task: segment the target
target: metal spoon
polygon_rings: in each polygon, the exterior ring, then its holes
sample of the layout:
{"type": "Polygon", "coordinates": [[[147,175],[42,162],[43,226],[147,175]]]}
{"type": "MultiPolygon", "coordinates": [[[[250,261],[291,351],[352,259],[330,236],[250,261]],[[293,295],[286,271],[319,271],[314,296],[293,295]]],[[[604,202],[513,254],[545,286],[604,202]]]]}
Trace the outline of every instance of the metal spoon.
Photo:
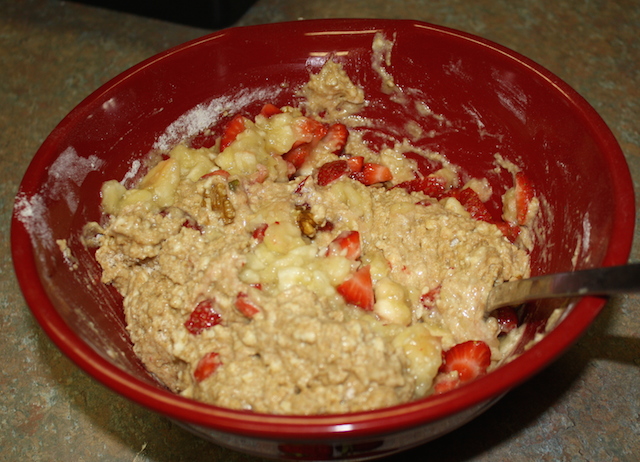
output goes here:
{"type": "Polygon", "coordinates": [[[545,275],[503,283],[494,287],[489,294],[486,311],[489,312],[500,307],[520,304],[528,301],[540,299],[592,295],[607,295],[622,293],[640,292],[640,263],[600,268],[570,272],[545,275]]]}

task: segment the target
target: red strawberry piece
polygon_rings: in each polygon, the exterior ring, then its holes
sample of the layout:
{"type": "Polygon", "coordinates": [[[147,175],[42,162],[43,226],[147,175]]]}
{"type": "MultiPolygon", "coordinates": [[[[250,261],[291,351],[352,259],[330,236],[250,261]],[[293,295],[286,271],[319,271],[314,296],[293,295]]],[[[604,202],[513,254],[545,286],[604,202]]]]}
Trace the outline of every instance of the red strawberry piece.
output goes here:
{"type": "Polygon", "coordinates": [[[203,179],[215,176],[221,176],[226,179],[228,179],[230,175],[230,173],[225,170],[221,169],[211,172],[207,173],[202,176],[201,179],[203,179]]]}
{"type": "Polygon", "coordinates": [[[518,224],[523,225],[526,223],[530,203],[534,196],[534,190],[528,178],[521,171],[515,174],[515,183],[516,217],[518,224]]]}
{"type": "Polygon", "coordinates": [[[215,352],[210,352],[203,356],[199,361],[194,372],[194,377],[197,382],[201,382],[212,375],[222,363],[219,357],[219,354],[215,352]]]}
{"type": "Polygon", "coordinates": [[[451,349],[443,353],[443,362],[438,372],[448,373],[457,370],[459,379],[463,383],[473,380],[485,373],[491,362],[491,351],[488,345],[482,341],[468,341],[454,345],[451,349]]]}
{"type": "Polygon", "coordinates": [[[439,199],[443,196],[446,190],[447,186],[446,180],[444,178],[437,176],[429,176],[424,179],[424,182],[422,192],[428,196],[433,197],[439,199]]]}
{"type": "Polygon", "coordinates": [[[415,179],[402,182],[396,185],[395,187],[404,188],[408,193],[422,191],[424,182],[424,178],[415,178],[415,179]]]}
{"type": "MultiPolygon", "coordinates": [[[[183,211],[185,216],[182,226],[185,228],[196,230],[202,234],[204,231],[197,221],[192,215],[187,212],[183,211]]],[[[164,218],[171,215],[171,208],[167,209],[164,209],[159,212],[159,215],[164,218]]]]}
{"type": "Polygon", "coordinates": [[[363,182],[363,174],[362,170],[358,170],[360,171],[354,171],[349,174],[349,177],[357,181],[362,182],[363,182]]]}
{"type": "Polygon", "coordinates": [[[192,312],[184,325],[189,332],[194,335],[198,335],[203,331],[216,325],[221,323],[222,321],[221,315],[216,311],[213,305],[213,300],[207,300],[200,302],[192,312]]]}
{"type": "Polygon", "coordinates": [[[292,164],[295,168],[296,171],[301,167],[309,156],[312,150],[313,150],[313,146],[311,142],[307,142],[298,145],[290,150],[282,156],[284,160],[292,164]]]}
{"type": "Polygon", "coordinates": [[[494,223],[500,230],[505,237],[511,242],[515,242],[521,230],[520,227],[514,224],[502,221],[494,223]]]}
{"type": "Polygon", "coordinates": [[[321,143],[328,151],[337,155],[342,153],[346,145],[349,134],[347,127],[341,123],[335,123],[328,127],[326,135],[322,138],[321,143]]]}
{"type": "Polygon", "coordinates": [[[337,287],[337,291],[342,295],[346,302],[357,306],[368,311],[373,311],[374,297],[373,285],[370,272],[370,265],[367,265],[357,270],[352,276],[337,287]]]}
{"type": "Polygon", "coordinates": [[[327,251],[327,256],[337,255],[341,255],[351,260],[357,260],[361,254],[361,249],[360,236],[358,231],[343,231],[329,244],[327,251]]]}
{"type": "Polygon", "coordinates": [[[491,316],[495,317],[497,320],[500,328],[500,332],[504,334],[508,333],[518,327],[518,317],[516,312],[513,307],[508,306],[506,307],[502,307],[492,311],[491,316]]]}
{"type": "Polygon", "coordinates": [[[470,188],[461,189],[455,190],[452,195],[456,198],[470,215],[474,219],[482,221],[492,222],[493,218],[486,206],[482,201],[476,191],[470,188]]]}
{"type": "Polygon", "coordinates": [[[452,390],[459,387],[461,383],[460,379],[456,377],[452,377],[447,374],[438,374],[434,381],[434,394],[441,394],[452,390]]]}
{"type": "Polygon", "coordinates": [[[380,183],[391,180],[393,176],[389,168],[383,165],[374,163],[365,163],[363,166],[362,171],[355,174],[355,179],[368,186],[373,184],[380,183]]]}
{"type": "Polygon", "coordinates": [[[439,199],[444,196],[447,187],[445,178],[437,176],[429,176],[425,177],[420,177],[400,183],[395,187],[402,187],[410,193],[419,191],[424,193],[425,195],[439,199]]]}
{"type": "Polygon", "coordinates": [[[328,130],[326,125],[313,119],[307,117],[303,117],[298,119],[294,125],[294,129],[297,134],[297,140],[292,147],[295,147],[304,143],[314,142],[313,147],[327,134],[328,130]]]}
{"type": "Polygon", "coordinates": [[[351,172],[359,172],[363,169],[364,163],[364,157],[362,156],[352,156],[347,158],[346,159],[347,163],[351,172]]]}
{"type": "Polygon", "coordinates": [[[248,318],[251,318],[255,315],[261,311],[260,307],[250,299],[246,293],[241,292],[237,296],[235,304],[236,307],[242,314],[248,318]]]}
{"type": "Polygon", "coordinates": [[[282,113],[282,111],[276,106],[270,103],[266,103],[263,107],[260,112],[260,115],[265,116],[263,117],[269,118],[274,115],[282,113]]]}
{"type": "Polygon", "coordinates": [[[301,195],[304,187],[308,178],[310,177],[306,176],[300,181],[298,185],[294,191],[294,195],[295,194],[301,195]]]}
{"type": "Polygon", "coordinates": [[[204,232],[203,228],[201,227],[193,217],[189,216],[185,221],[182,226],[189,229],[192,229],[199,232],[201,234],[205,233],[204,232]]]}
{"type": "Polygon", "coordinates": [[[439,294],[441,289],[440,284],[438,286],[423,294],[420,298],[421,303],[425,308],[430,309],[435,306],[435,301],[439,294]]]}
{"type": "Polygon", "coordinates": [[[235,140],[239,134],[243,132],[245,128],[245,118],[241,115],[238,114],[228,123],[223,134],[221,139],[220,150],[222,151],[232,144],[235,140]]]}
{"type": "Polygon", "coordinates": [[[327,220],[322,226],[318,227],[317,231],[322,232],[330,232],[334,229],[335,225],[331,221],[327,220]]]}
{"type": "Polygon", "coordinates": [[[252,237],[260,242],[262,242],[264,238],[268,225],[267,223],[261,223],[252,233],[252,237]]]}
{"type": "Polygon", "coordinates": [[[330,162],[321,165],[318,171],[317,183],[322,186],[325,186],[336,180],[344,175],[348,174],[350,171],[346,160],[338,160],[330,162]]]}

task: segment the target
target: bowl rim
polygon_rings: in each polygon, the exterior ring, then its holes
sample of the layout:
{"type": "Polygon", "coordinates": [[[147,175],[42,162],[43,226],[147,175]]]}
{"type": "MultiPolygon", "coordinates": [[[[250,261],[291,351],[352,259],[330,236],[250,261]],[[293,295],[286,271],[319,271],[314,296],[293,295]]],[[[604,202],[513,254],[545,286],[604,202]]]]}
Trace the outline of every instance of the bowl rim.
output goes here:
{"type": "Polygon", "coordinates": [[[23,191],[35,191],[40,158],[53,148],[57,139],[102,95],[115,88],[144,68],[156,65],[176,53],[214,40],[222,34],[260,33],[276,27],[302,28],[308,31],[342,31],[363,28],[371,29],[420,28],[439,34],[450,35],[492,52],[509,57],[516,65],[526,67],[561,92],[591,128],[611,169],[615,194],[620,199],[614,212],[618,218],[611,229],[612,238],[601,266],[608,266],[626,263],[631,249],[635,219],[635,200],[631,177],[623,152],[608,126],[588,102],[560,78],[523,55],[484,38],[446,27],[413,20],[371,19],[317,19],[231,28],[217,31],[187,42],[150,57],[113,78],[93,92],[64,117],[37,151],[21,183],[12,216],[11,229],[11,249],[15,272],[25,299],[36,320],[57,347],[83,370],[103,384],[129,399],[150,409],[178,420],[218,431],[268,439],[300,439],[315,440],[342,437],[358,437],[392,433],[443,418],[501,395],[543,369],[576,341],[605,305],[606,298],[585,296],[566,315],[563,321],[533,348],[525,352],[517,359],[482,377],[451,392],[388,408],[356,413],[314,416],[292,416],[268,415],[222,408],[194,401],[157,388],[131,376],[98,354],[67,326],[48,298],[35,264],[36,258],[29,233],[17,215],[17,201],[23,191]]]}

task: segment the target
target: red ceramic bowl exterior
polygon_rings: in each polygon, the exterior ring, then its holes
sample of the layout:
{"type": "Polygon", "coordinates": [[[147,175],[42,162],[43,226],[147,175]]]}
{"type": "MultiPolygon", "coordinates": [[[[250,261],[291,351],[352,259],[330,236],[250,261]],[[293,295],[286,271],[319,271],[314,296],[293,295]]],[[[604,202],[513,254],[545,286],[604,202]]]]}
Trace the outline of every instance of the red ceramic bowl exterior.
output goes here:
{"type": "MultiPolygon", "coordinates": [[[[99,189],[104,180],[124,178],[134,162],[144,158],[170,125],[199,104],[221,101],[228,95],[240,95],[231,106],[253,115],[266,101],[282,106],[295,100],[294,91],[332,54],[364,89],[371,102],[365,115],[384,120],[385,132],[400,133],[407,117],[419,117],[391,102],[380,90],[380,82],[371,69],[371,41],[376,30],[395,38],[392,73],[400,87],[419,90],[416,97],[453,123],[447,129],[435,118],[418,118],[425,130],[436,129],[439,135],[423,142],[423,146],[438,150],[473,176],[487,176],[498,194],[508,188],[508,178],[490,172],[496,151],[523,168],[543,200],[544,240],[532,254],[533,274],[571,269],[589,267],[627,263],[632,240],[635,210],[632,183],[624,157],[610,130],[588,103],[560,79],[531,61],[503,47],[471,35],[415,21],[385,20],[316,20],[224,30],[161,53],[123,73],[93,93],[61,121],[36,154],[22,182],[16,201],[12,224],[12,251],[17,278],[34,316],[58,347],[86,372],[120,394],[180,422],[194,432],[228,447],[263,456],[325,460],[377,457],[428,441],[465,423],[513,387],[538,372],[578,339],[604,306],[605,299],[590,297],[576,301],[556,328],[519,357],[486,376],[452,392],[387,409],[355,414],[305,417],[261,415],[209,406],[170,393],[148,374],[133,353],[124,322],[119,294],[100,283],[100,270],[91,253],[79,242],[83,224],[100,218],[99,189]],[[72,269],[55,243],[65,238],[79,267],[72,269]]],[[[558,301],[531,306],[529,338],[542,327],[558,301]]]]}

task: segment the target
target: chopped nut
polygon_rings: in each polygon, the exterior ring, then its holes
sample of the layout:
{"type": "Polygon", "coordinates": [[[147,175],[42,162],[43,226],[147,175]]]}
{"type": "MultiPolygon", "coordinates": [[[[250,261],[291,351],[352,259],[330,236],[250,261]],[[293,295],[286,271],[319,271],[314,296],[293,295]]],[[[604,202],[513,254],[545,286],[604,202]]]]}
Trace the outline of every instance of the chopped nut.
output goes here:
{"type": "Polygon", "coordinates": [[[219,212],[221,215],[222,220],[224,224],[228,224],[232,223],[235,217],[235,210],[227,194],[227,186],[223,183],[215,183],[209,191],[209,197],[211,201],[211,206],[212,210],[219,212]]]}
{"type": "Polygon", "coordinates": [[[313,215],[308,207],[299,207],[298,210],[297,222],[302,234],[312,239],[315,236],[318,225],[314,219],[313,215]]]}

